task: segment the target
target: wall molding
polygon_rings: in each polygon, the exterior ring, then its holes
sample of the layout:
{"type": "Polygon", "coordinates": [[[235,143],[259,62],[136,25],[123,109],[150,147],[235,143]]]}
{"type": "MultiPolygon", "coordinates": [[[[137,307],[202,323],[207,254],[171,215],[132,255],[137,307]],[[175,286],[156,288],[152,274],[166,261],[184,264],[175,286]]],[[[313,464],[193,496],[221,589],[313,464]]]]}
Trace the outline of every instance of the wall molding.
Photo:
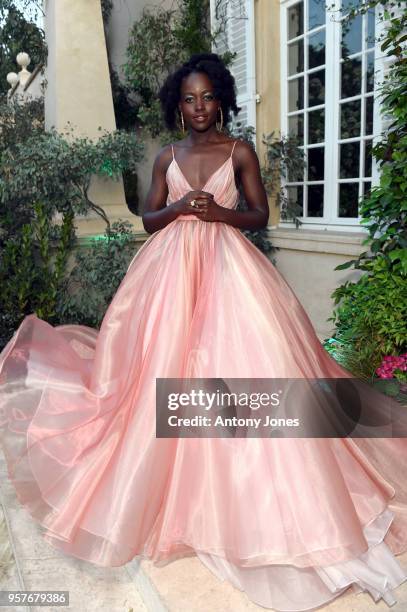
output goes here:
{"type": "Polygon", "coordinates": [[[268,227],[268,236],[274,246],[283,249],[287,249],[295,251],[305,251],[317,253],[327,253],[341,255],[357,256],[368,249],[368,245],[362,245],[367,236],[366,232],[355,233],[357,232],[345,233],[340,231],[326,230],[309,230],[301,229],[276,228],[268,227]]]}

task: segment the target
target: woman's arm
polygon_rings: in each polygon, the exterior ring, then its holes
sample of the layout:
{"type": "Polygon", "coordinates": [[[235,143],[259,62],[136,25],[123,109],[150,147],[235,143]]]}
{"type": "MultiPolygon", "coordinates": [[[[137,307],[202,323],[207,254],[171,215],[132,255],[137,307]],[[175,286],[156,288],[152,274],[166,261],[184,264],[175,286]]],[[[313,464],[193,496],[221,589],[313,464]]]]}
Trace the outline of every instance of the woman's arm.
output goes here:
{"type": "Polygon", "coordinates": [[[241,229],[245,229],[254,230],[263,228],[267,226],[269,215],[269,208],[266,194],[262,180],[261,175],[258,157],[252,147],[247,143],[243,141],[239,141],[235,148],[233,159],[235,160],[234,165],[237,171],[237,175],[240,180],[249,210],[245,211],[239,211],[222,207],[218,213],[220,218],[218,220],[224,222],[241,229]]]}
{"type": "Polygon", "coordinates": [[[145,201],[145,208],[142,217],[143,226],[146,231],[151,234],[161,229],[178,217],[178,202],[176,202],[166,205],[168,193],[168,188],[166,180],[166,173],[171,157],[170,147],[166,146],[160,151],[155,160],[153,167],[151,185],[145,201]]]}

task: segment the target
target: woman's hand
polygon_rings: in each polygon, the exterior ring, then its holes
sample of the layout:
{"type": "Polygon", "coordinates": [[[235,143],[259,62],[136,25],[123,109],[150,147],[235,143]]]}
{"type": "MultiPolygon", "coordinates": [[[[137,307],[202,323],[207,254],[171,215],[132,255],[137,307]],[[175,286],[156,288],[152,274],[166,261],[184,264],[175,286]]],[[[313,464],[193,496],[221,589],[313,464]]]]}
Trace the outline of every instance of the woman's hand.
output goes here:
{"type": "Polygon", "coordinates": [[[209,222],[220,220],[221,212],[224,209],[215,202],[213,194],[203,191],[190,191],[180,200],[179,214],[183,215],[186,214],[195,214],[196,217],[209,222]]]}

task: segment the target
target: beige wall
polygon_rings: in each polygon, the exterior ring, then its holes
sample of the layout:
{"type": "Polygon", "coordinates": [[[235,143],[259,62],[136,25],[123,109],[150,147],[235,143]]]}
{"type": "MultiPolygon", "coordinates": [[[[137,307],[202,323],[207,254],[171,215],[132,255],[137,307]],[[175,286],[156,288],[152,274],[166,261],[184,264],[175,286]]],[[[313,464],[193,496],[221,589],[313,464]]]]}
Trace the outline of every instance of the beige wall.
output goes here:
{"type": "MultiPolygon", "coordinates": [[[[274,131],[277,137],[280,129],[280,6],[278,0],[256,0],[255,5],[255,28],[256,50],[256,79],[257,93],[261,96],[260,103],[256,105],[257,141],[257,148],[261,163],[264,162],[265,147],[262,143],[262,137],[274,131]]],[[[279,220],[279,212],[275,205],[275,202],[269,199],[270,210],[269,225],[275,225],[279,220]]]]}
{"type": "Polygon", "coordinates": [[[333,270],[336,266],[350,259],[356,258],[364,249],[362,242],[365,238],[365,233],[356,233],[346,234],[336,231],[301,230],[281,228],[269,229],[269,236],[273,245],[281,250],[273,254],[277,268],[289,284],[301,302],[312,322],[320,339],[328,338],[334,329],[332,322],[328,322],[327,318],[332,316],[334,305],[333,301],[330,297],[334,289],[346,281],[355,282],[361,274],[358,270],[333,270]]]}

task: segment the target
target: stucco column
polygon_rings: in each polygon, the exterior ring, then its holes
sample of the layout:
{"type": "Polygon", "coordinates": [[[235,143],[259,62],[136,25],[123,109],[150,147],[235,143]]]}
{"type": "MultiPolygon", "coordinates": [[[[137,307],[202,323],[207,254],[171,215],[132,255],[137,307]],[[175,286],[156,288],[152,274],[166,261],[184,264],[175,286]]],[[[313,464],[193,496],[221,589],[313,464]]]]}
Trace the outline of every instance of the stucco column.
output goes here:
{"type": "MultiPolygon", "coordinates": [[[[256,121],[257,147],[260,157],[265,156],[266,148],[262,141],[263,134],[269,134],[274,130],[277,137],[280,130],[280,6],[279,0],[257,0],[255,4],[256,78],[257,91],[261,97],[261,102],[257,106],[256,121]]],[[[270,208],[269,226],[277,225],[280,219],[280,214],[275,204],[275,198],[269,198],[270,208]]]]}
{"type": "MultiPolygon", "coordinates": [[[[107,54],[100,0],[44,0],[46,38],[49,50],[47,72],[47,86],[45,94],[45,128],[49,129],[52,125],[59,131],[66,129],[69,120],[77,135],[96,139],[100,137],[99,126],[109,131],[114,131],[116,127],[111,89],[107,54]]],[[[90,199],[103,207],[111,221],[119,217],[130,219],[137,228],[142,220],[131,214],[126,205],[122,178],[115,180],[93,176],[89,193],[90,199]]],[[[100,233],[106,226],[93,214],[85,218],[78,218],[78,230],[80,234],[100,233]]]]}

